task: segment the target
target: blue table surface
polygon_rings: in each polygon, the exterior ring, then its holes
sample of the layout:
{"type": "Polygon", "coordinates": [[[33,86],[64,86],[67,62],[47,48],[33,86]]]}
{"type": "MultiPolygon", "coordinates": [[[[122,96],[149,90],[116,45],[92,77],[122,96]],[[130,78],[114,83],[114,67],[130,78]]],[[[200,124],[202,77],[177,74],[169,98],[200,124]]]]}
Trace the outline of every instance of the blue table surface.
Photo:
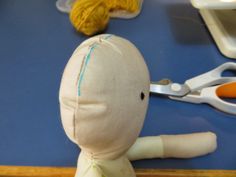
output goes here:
{"type": "MultiPolygon", "coordinates": [[[[79,148],[66,137],[61,124],[58,99],[58,91],[63,70],[70,56],[74,50],[86,37],[75,32],[69,21],[67,14],[60,13],[55,6],[55,1],[42,0],[38,1],[26,0],[0,0],[0,141],[0,165],[26,165],[49,166],[76,166],[79,148]]],[[[141,15],[132,20],[112,19],[106,32],[125,37],[134,43],[142,53],[149,68],[152,81],[164,78],[170,78],[175,81],[182,83],[187,79],[200,74],[230,60],[222,55],[217,48],[198,12],[187,0],[145,0],[141,15]]],[[[137,161],[132,164],[137,168],[165,168],[206,169],[236,169],[236,121],[235,116],[225,114],[207,105],[198,105],[174,101],[163,97],[151,96],[147,115],[141,136],[166,134],[174,134],[207,131],[214,131],[218,137],[218,149],[212,154],[202,157],[191,159],[158,159],[137,161]]]]}

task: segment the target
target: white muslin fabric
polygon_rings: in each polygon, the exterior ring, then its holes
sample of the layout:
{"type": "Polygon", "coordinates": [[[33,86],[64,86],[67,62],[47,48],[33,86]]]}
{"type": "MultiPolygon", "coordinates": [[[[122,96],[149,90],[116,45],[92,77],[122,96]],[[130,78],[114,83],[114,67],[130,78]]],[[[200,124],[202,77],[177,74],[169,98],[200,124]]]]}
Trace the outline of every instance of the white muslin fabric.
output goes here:
{"type": "Polygon", "coordinates": [[[104,34],[93,37],[85,41],[75,50],[66,66],[62,77],[59,96],[62,123],[65,131],[69,138],[81,148],[81,152],[78,161],[78,170],[75,175],[78,177],[130,177],[135,176],[133,169],[126,155],[127,150],[134,144],[142,128],[148,104],[150,80],[148,70],[143,58],[138,49],[129,41],[120,37],[113,35],[104,34]]]}

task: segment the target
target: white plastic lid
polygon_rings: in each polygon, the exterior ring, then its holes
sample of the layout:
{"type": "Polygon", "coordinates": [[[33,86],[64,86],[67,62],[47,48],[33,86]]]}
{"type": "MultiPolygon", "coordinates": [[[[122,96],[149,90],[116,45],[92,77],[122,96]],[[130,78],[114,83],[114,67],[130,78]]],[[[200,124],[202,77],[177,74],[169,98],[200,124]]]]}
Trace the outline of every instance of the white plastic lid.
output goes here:
{"type": "Polygon", "coordinates": [[[196,8],[201,9],[236,9],[236,0],[191,0],[192,5],[196,8]]]}
{"type": "Polygon", "coordinates": [[[58,10],[64,13],[69,13],[71,10],[72,5],[75,0],[57,0],[56,2],[56,6],[58,10]]]}
{"type": "MultiPolygon", "coordinates": [[[[138,11],[133,13],[123,10],[118,10],[110,12],[110,16],[113,18],[117,18],[128,19],[134,18],[140,14],[142,8],[143,0],[138,0],[139,5],[139,9],[138,11]]],[[[56,6],[58,10],[64,13],[70,13],[72,7],[72,3],[73,4],[75,0],[57,0],[56,2],[56,6]]]]}
{"type": "Polygon", "coordinates": [[[204,20],[216,43],[219,48],[220,51],[226,56],[230,58],[236,59],[236,21],[234,17],[236,16],[236,10],[218,10],[200,9],[200,13],[204,20]]]}

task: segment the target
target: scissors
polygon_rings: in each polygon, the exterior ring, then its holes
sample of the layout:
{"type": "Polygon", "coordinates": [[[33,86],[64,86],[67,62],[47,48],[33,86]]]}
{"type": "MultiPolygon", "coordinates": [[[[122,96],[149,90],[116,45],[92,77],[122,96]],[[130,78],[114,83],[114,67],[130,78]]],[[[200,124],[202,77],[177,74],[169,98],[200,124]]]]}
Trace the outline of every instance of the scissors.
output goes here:
{"type": "Polygon", "coordinates": [[[158,82],[151,82],[150,88],[150,92],[153,93],[164,95],[168,96],[170,99],[187,102],[200,104],[201,103],[205,103],[209,104],[218,109],[224,112],[236,115],[236,104],[231,103],[224,100],[221,98],[236,98],[236,76],[226,77],[222,76],[223,72],[229,70],[236,71],[236,63],[231,62],[227,62],[212,70],[200,75],[185,81],[185,84],[174,83],[168,79],[164,79],[158,82]]]}

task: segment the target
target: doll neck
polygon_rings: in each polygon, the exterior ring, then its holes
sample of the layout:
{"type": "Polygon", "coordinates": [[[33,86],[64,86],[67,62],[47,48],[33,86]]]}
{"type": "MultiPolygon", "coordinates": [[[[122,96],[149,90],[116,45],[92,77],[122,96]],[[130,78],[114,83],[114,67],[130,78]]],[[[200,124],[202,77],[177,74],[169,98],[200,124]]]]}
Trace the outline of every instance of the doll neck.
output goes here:
{"type": "Polygon", "coordinates": [[[110,160],[98,159],[94,159],[90,158],[82,152],[81,152],[79,156],[77,167],[77,171],[75,177],[122,177],[135,177],[135,173],[131,164],[125,154],[121,156],[118,158],[110,160]]]}

